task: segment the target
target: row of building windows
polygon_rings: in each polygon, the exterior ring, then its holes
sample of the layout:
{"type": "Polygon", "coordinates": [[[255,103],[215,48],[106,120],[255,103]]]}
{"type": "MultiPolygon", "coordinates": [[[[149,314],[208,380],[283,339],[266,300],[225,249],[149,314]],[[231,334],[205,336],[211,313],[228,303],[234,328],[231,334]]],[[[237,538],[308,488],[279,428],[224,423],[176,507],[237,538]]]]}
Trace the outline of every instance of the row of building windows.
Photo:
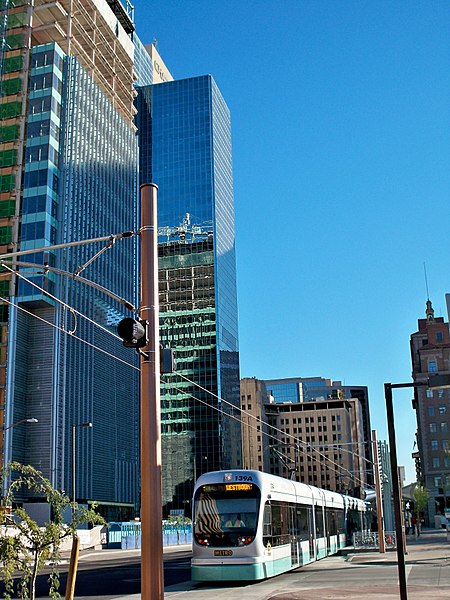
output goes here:
{"type": "MultiPolygon", "coordinates": [[[[434,422],[433,423],[429,423],[429,430],[431,433],[435,433],[438,431],[438,424],[434,422]]],[[[446,422],[441,422],[439,425],[440,425],[439,430],[442,432],[447,432],[448,430],[448,423],[446,422]]]]}
{"type": "MultiPolygon", "coordinates": [[[[315,433],[315,427],[313,426],[310,427],[306,426],[304,432],[302,427],[296,428],[298,427],[293,427],[293,433],[295,434],[297,433],[302,434],[303,432],[308,433],[315,433]]],[[[327,432],[328,425],[320,425],[316,428],[318,432],[327,432]]],[[[334,431],[341,431],[341,424],[333,424],[331,430],[334,431]]],[[[281,430],[287,434],[290,434],[290,428],[281,428],[281,430]]]]}
{"type": "Polygon", "coordinates": [[[436,407],[432,405],[431,405],[427,407],[428,416],[436,416],[434,415],[438,413],[441,414],[445,414],[447,413],[447,409],[446,405],[442,404],[438,406],[440,407],[436,407]]]}
{"type": "MultiPolygon", "coordinates": [[[[305,441],[308,443],[314,443],[317,441],[320,443],[324,443],[328,442],[328,435],[321,435],[317,436],[305,436],[305,441]]],[[[341,442],[342,440],[342,434],[333,434],[332,439],[333,442],[341,442]]],[[[285,437],[281,438],[282,443],[290,443],[293,441],[289,438],[283,438],[285,437]]]]}
{"type": "MultiPolygon", "coordinates": [[[[436,488],[441,488],[443,479],[441,476],[437,476],[439,477],[434,477],[434,484],[436,488]]],[[[446,476],[445,479],[446,487],[447,489],[450,485],[450,476],[446,476]]],[[[439,493],[443,493],[443,491],[439,493]]]]}
{"type": "MultiPolygon", "coordinates": [[[[439,451],[439,441],[437,440],[431,440],[431,450],[437,451],[438,449],[439,451]]],[[[441,445],[443,451],[448,450],[449,446],[447,438],[443,440],[441,440],[441,445]]]]}
{"type": "MultiPolygon", "coordinates": [[[[438,457],[434,457],[432,460],[432,466],[434,469],[442,467],[441,466],[441,459],[438,457]]],[[[444,457],[443,462],[443,466],[446,468],[450,468],[450,457],[444,457]]]]}

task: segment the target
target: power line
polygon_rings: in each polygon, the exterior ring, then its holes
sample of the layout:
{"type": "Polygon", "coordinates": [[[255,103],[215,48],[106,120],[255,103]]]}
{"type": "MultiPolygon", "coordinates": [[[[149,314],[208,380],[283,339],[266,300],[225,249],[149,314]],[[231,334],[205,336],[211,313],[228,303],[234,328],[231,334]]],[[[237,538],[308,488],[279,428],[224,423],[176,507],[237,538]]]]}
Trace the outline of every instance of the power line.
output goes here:
{"type": "MultiPolygon", "coordinates": [[[[179,392],[186,395],[206,406],[228,417],[229,417],[243,425],[274,440],[278,442],[279,440],[277,437],[269,433],[259,430],[254,426],[249,423],[245,423],[242,419],[226,412],[222,409],[196,397],[182,389],[177,387],[173,382],[169,382],[162,380],[169,385],[174,389],[179,392]]],[[[333,461],[330,461],[338,467],[339,471],[336,468],[327,466],[327,468],[331,468],[340,478],[343,467],[337,463],[333,463],[333,461]]],[[[347,476],[348,478],[356,483],[363,483],[359,479],[354,476],[347,470],[348,475],[347,476]]],[[[311,455],[311,459],[321,464],[319,460],[315,457],[311,455]]],[[[251,414],[241,411],[248,416],[255,418],[251,414]]],[[[216,395],[212,393],[205,389],[206,392],[210,393],[214,396],[216,395]]],[[[268,426],[278,431],[280,431],[273,427],[274,426],[268,426]]],[[[228,401],[221,400],[227,404],[229,404],[228,401]]],[[[197,386],[201,389],[203,387],[197,386]]],[[[196,386],[195,382],[191,382],[195,384],[196,386]]],[[[235,409],[234,405],[232,405],[235,409]]]]}
{"type": "Polygon", "coordinates": [[[9,252],[5,254],[0,254],[0,259],[9,258],[42,252],[47,252],[50,250],[54,250],[77,246],[106,241],[110,242],[113,240],[132,237],[139,234],[139,232],[128,231],[118,234],[113,234],[106,236],[77,241],[69,242],[61,244],[46,246],[38,248],[13,252],[9,252]]]}
{"type": "MultiPolygon", "coordinates": [[[[347,476],[356,483],[366,486],[366,482],[353,475],[350,471],[321,452],[309,444],[289,434],[288,434],[272,425],[266,423],[267,427],[294,440],[294,442],[305,447],[310,449],[315,452],[325,460],[339,469],[339,474],[343,471],[348,474],[347,476]]],[[[193,385],[204,391],[224,403],[229,405],[235,410],[252,418],[261,423],[255,416],[245,411],[222,398],[200,385],[177,372],[174,372],[180,377],[192,385],[193,385]]],[[[259,432],[256,428],[229,414],[217,409],[224,414],[231,417],[258,432],[268,436],[274,439],[279,443],[279,438],[267,433],[263,431],[259,432]]],[[[321,464],[319,460],[313,456],[311,456],[311,460],[315,460],[321,464]]],[[[173,388],[182,393],[187,393],[177,388],[173,388]]],[[[207,406],[215,407],[206,403],[207,406]]],[[[336,469],[332,469],[337,473],[336,469]]],[[[165,382],[167,383],[171,384],[171,382],[165,382]]]]}
{"type": "Polygon", "coordinates": [[[42,318],[34,313],[31,312],[26,309],[18,304],[15,304],[8,299],[0,296],[0,300],[10,305],[15,307],[29,315],[53,327],[92,348],[99,351],[112,358],[136,370],[140,371],[140,368],[133,365],[125,361],[101,348],[77,336],[63,328],[42,318]]]}
{"type": "MultiPolygon", "coordinates": [[[[140,368],[133,365],[99,347],[75,335],[74,331],[68,331],[62,327],[50,322],[27,310],[23,307],[17,304],[12,303],[8,299],[0,297],[1,300],[12,306],[14,306],[26,313],[74,338],[90,347],[99,351],[116,360],[131,367],[136,370],[140,371],[140,368]]],[[[314,446],[299,439],[270,424],[266,423],[267,427],[293,440],[295,444],[300,445],[315,452],[326,461],[340,470],[332,469],[336,474],[340,475],[342,471],[348,474],[349,480],[365,485],[367,484],[355,476],[347,469],[318,450],[314,446]]],[[[76,313],[112,336],[119,340],[120,338],[113,333],[42,288],[24,276],[20,273],[16,272],[18,276],[70,310],[72,314],[76,313]]],[[[245,411],[229,402],[184,376],[180,373],[176,372],[178,376],[224,403],[243,414],[258,421],[257,417],[245,411]]],[[[263,431],[261,431],[240,419],[189,394],[194,399],[204,404],[213,408],[219,412],[240,422],[240,424],[269,437],[280,443],[279,438],[263,431]]],[[[355,455],[372,464],[371,462],[357,453],[353,453],[343,448],[339,448],[339,444],[337,444],[339,449],[355,455]]],[[[7,265],[3,263],[3,266],[13,273],[15,272],[7,265]]],[[[321,464],[319,460],[313,456],[310,458],[321,464]]],[[[179,388],[173,388],[183,393],[179,388]]]]}
{"type": "MultiPolygon", "coordinates": [[[[65,308],[67,308],[73,315],[77,314],[113,337],[118,340],[121,341],[120,337],[98,323],[91,319],[86,315],[77,310],[55,296],[19,272],[17,272],[10,268],[9,266],[2,262],[2,266],[19,277],[21,279],[25,281],[36,288],[40,291],[45,294],[50,298],[59,303],[65,308]]],[[[72,330],[74,331],[66,332],[72,335],[76,329],[72,330]]]]}

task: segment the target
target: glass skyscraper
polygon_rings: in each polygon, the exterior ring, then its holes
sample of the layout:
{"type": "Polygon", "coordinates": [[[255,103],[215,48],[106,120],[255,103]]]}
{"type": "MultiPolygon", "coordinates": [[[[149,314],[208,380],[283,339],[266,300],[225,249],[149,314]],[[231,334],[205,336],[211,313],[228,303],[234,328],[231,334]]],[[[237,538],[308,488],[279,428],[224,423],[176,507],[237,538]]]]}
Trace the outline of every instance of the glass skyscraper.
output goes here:
{"type": "MultiPolygon", "coordinates": [[[[1,29],[2,102],[0,168],[0,254],[18,250],[39,250],[18,260],[39,265],[38,269],[21,264],[18,278],[3,273],[1,281],[2,319],[0,386],[2,397],[1,423],[6,427],[2,451],[3,463],[16,460],[40,469],[56,488],[72,493],[71,432],[75,425],[77,501],[95,502],[108,519],[135,517],[139,494],[139,376],[137,356],[124,349],[114,330],[120,318],[130,315],[119,301],[77,280],[77,273],[137,306],[138,255],[136,237],[118,240],[105,250],[106,241],[57,250],[45,247],[138,230],[138,147],[134,121],[134,53],[132,21],[120,3],[98,0],[89,6],[90,13],[80,4],[70,19],[71,36],[59,35],[69,24],[61,9],[61,20],[56,26],[52,3],[21,0],[2,0],[1,29]],[[91,54],[93,35],[108,43],[91,54]],[[95,12],[89,37],[85,37],[85,18],[95,12]],[[36,424],[14,426],[26,417],[39,420],[36,424]],[[92,421],[92,430],[78,427],[92,421]]],[[[151,82],[150,60],[138,41],[140,81],[151,82]]]]}
{"type": "Polygon", "coordinates": [[[163,345],[175,349],[178,372],[165,376],[161,391],[163,460],[163,506],[166,514],[171,510],[188,510],[194,481],[202,472],[241,466],[240,424],[231,416],[238,416],[239,398],[239,377],[233,187],[232,181],[230,115],[219,89],[211,76],[202,76],[139,88],[137,122],[139,134],[141,183],[152,182],[158,184],[159,270],[161,341],[163,345]]]}

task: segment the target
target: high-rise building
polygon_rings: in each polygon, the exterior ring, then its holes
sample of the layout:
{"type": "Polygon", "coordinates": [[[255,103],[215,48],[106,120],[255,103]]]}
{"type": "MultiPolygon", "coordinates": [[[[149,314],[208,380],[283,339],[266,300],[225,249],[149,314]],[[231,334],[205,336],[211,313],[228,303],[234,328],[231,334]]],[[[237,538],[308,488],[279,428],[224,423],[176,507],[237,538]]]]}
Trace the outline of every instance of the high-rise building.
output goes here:
{"type": "Polygon", "coordinates": [[[230,114],[219,89],[211,76],[201,76],[182,80],[168,81],[139,89],[138,114],[141,183],[152,182],[158,185],[159,268],[161,336],[162,344],[176,350],[177,373],[166,377],[161,389],[163,464],[163,508],[165,513],[171,510],[188,510],[194,481],[202,472],[241,466],[240,423],[229,416],[239,405],[239,376],[233,190],[232,180],[230,114]]]}
{"type": "Polygon", "coordinates": [[[273,396],[275,403],[329,402],[333,400],[357,399],[359,403],[358,413],[359,417],[358,428],[362,431],[363,445],[360,449],[364,458],[366,477],[368,484],[373,484],[373,470],[371,466],[372,457],[371,444],[371,431],[368,390],[366,386],[353,386],[343,385],[341,381],[336,381],[328,378],[318,377],[298,377],[290,378],[265,380],[267,390],[273,396]]]}
{"type": "Polygon", "coordinates": [[[290,478],[323,488],[363,496],[363,490],[373,484],[372,454],[366,459],[366,447],[372,448],[364,434],[361,403],[359,398],[341,398],[303,402],[274,402],[265,382],[245,377],[241,382],[241,404],[243,428],[243,464],[284,477],[290,478]]]}
{"type": "Polygon", "coordinates": [[[270,448],[276,446],[278,437],[275,431],[270,431],[266,414],[266,406],[270,404],[273,399],[268,393],[264,382],[254,378],[242,378],[240,382],[242,435],[242,460],[243,468],[268,472],[274,472],[270,469],[274,456],[270,448]]]}
{"type": "MultiPolygon", "coordinates": [[[[429,491],[429,499],[426,517],[427,523],[434,525],[434,517],[445,513],[450,507],[450,389],[429,389],[424,385],[414,389],[413,405],[416,411],[418,456],[419,465],[416,470],[421,478],[420,483],[429,491]]],[[[426,382],[431,374],[450,374],[450,346],[449,323],[444,321],[444,317],[435,317],[431,301],[427,299],[425,317],[418,320],[418,330],[412,334],[410,338],[412,366],[412,377],[415,382],[426,382]]]]}
{"type": "Polygon", "coordinates": [[[0,284],[2,330],[0,360],[1,421],[5,427],[2,452],[4,464],[13,459],[34,465],[59,489],[72,493],[71,433],[75,431],[77,501],[96,501],[108,519],[134,516],[138,499],[139,430],[137,360],[121,346],[114,329],[121,316],[129,316],[119,301],[101,292],[100,286],[137,306],[137,238],[119,240],[105,248],[105,243],[96,243],[60,250],[45,247],[137,230],[138,149],[134,121],[135,78],[137,70],[142,83],[151,81],[151,59],[135,39],[139,64],[135,66],[134,27],[130,11],[119,2],[103,0],[88,1],[2,0],[1,27],[0,254],[18,251],[37,251],[19,258],[20,276],[2,273],[0,284]],[[79,275],[98,284],[96,290],[82,284],[79,275]],[[37,419],[38,423],[15,425],[27,417],[37,419]],[[79,426],[89,422],[94,425],[89,431],[79,426]]]}

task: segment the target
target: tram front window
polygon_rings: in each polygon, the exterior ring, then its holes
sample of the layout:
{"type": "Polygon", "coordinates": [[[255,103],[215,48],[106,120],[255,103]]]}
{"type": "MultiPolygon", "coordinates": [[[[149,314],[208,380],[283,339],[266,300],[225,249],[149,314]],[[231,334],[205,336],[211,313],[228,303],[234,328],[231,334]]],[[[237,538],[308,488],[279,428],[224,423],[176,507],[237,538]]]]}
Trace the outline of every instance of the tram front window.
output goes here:
{"type": "Polygon", "coordinates": [[[252,483],[241,484],[212,484],[204,485],[196,491],[194,502],[194,539],[200,545],[204,546],[225,547],[244,546],[249,544],[254,540],[256,533],[260,496],[260,490],[252,483]]]}

